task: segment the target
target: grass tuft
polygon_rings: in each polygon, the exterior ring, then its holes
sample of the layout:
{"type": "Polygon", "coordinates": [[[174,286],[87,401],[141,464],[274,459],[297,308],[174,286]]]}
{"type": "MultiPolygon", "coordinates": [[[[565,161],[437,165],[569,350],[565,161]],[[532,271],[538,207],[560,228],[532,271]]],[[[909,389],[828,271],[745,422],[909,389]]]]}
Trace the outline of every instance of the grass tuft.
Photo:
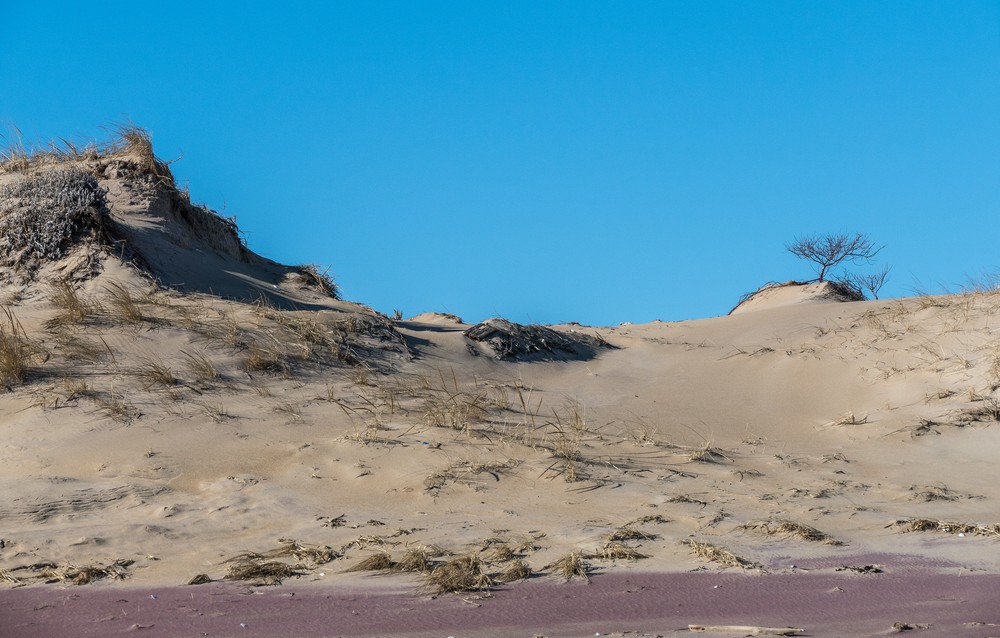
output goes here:
{"type": "Polygon", "coordinates": [[[63,280],[56,284],[49,301],[61,312],[50,322],[50,325],[76,325],[97,314],[100,310],[100,306],[92,302],[84,300],[70,282],[63,280]]]}
{"type": "Polygon", "coordinates": [[[741,557],[728,550],[709,543],[691,539],[683,541],[683,544],[687,545],[697,557],[729,567],[737,567],[745,569],[761,568],[760,564],[741,557]]]}
{"type": "Polygon", "coordinates": [[[285,375],[288,373],[288,366],[282,354],[274,351],[265,349],[255,345],[250,347],[248,354],[244,362],[244,367],[247,372],[263,372],[268,374],[285,375]]]}
{"type": "Polygon", "coordinates": [[[278,585],[286,578],[302,574],[293,567],[283,562],[271,560],[263,560],[255,556],[238,558],[229,568],[224,578],[228,580],[253,581],[255,585],[278,585]]]}
{"type": "Polygon", "coordinates": [[[116,282],[110,282],[104,289],[108,293],[111,310],[114,314],[114,318],[124,323],[131,324],[137,324],[143,321],[145,317],[143,313],[139,302],[135,295],[125,286],[116,282]]]}
{"type": "Polygon", "coordinates": [[[196,380],[206,382],[220,379],[221,375],[213,363],[204,352],[196,352],[180,351],[186,361],[188,371],[193,375],[196,380]]]}
{"type": "Polygon", "coordinates": [[[807,525],[785,519],[773,521],[752,521],[744,524],[742,529],[750,529],[758,531],[766,535],[772,536],[796,537],[804,540],[814,542],[821,542],[832,545],[841,545],[840,541],[835,540],[827,534],[807,525]]]}
{"type": "Polygon", "coordinates": [[[1000,524],[981,524],[943,521],[930,519],[905,519],[896,521],[893,525],[901,532],[917,532],[934,531],[952,534],[963,534],[987,536],[1000,536],[1000,524]]]}
{"type": "Polygon", "coordinates": [[[330,268],[322,268],[313,264],[308,264],[299,267],[298,272],[303,281],[310,285],[317,287],[321,290],[328,296],[334,299],[340,299],[338,285],[329,273],[330,268]]]}
{"type": "Polygon", "coordinates": [[[562,578],[567,582],[575,578],[583,578],[589,581],[590,566],[583,558],[582,554],[578,552],[571,552],[543,568],[562,578]]]}
{"type": "Polygon", "coordinates": [[[520,580],[524,580],[529,578],[533,575],[533,571],[528,563],[521,559],[514,559],[509,563],[497,574],[496,579],[500,582],[508,583],[520,580]]]}
{"type": "Polygon", "coordinates": [[[609,541],[599,550],[599,557],[608,560],[616,560],[623,559],[632,561],[649,557],[649,555],[640,552],[634,548],[617,541],[609,541]]]}
{"type": "Polygon", "coordinates": [[[168,366],[150,357],[140,360],[138,367],[134,371],[137,377],[145,381],[147,389],[153,385],[174,386],[177,382],[177,380],[168,366]]]}
{"type": "Polygon", "coordinates": [[[32,363],[39,352],[37,347],[28,339],[24,330],[20,323],[9,308],[4,308],[0,313],[0,383],[7,387],[23,384],[26,380],[32,363]]]}
{"type": "Polygon", "coordinates": [[[396,563],[391,559],[389,552],[382,551],[375,553],[364,559],[355,565],[345,570],[348,573],[352,572],[375,571],[386,571],[391,570],[396,567],[396,563]]]}
{"type": "Polygon", "coordinates": [[[432,570],[431,555],[431,551],[423,547],[416,547],[407,550],[400,561],[394,565],[395,571],[410,572],[428,572],[432,570]]]}
{"type": "Polygon", "coordinates": [[[482,563],[478,557],[474,555],[456,558],[438,565],[426,575],[426,583],[437,594],[489,589],[494,583],[493,579],[483,571],[482,563]]]}
{"type": "Polygon", "coordinates": [[[506,544],[492,546],[480,553],[481,558],[486,562],[493,563],[502,563],[514,559],[514,551],[506,544]]]}

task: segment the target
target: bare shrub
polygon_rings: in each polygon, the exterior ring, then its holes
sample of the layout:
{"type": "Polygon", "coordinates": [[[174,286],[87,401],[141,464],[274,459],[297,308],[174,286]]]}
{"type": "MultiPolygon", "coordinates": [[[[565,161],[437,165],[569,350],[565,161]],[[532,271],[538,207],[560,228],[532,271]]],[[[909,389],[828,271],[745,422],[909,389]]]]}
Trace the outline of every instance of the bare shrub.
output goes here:
{"type": "Polygon", "coordinates": [[[850,273],[845,275],[843,279],[845,283],[862,292],[867,291],[871,294],[873,299],[879,299],[878,294],[885,284],[891,269],[888,265],[884,265],[880,270],[868,273],[858,274],[850,273]]]}
{"type": "Polygon", "coordinates": [[[105,191],[93,176],[79,169],[47,171],[0,187],[0,265],[17,267],[26,266],[41,260],[54,260],[63,257],[72,241],[86,228],[100,228],[108,211],[105,191]]]}
{"type": "Polygon", "coordinates": [[[869,236],[858,233],[852,235],[845,233],[835,233],[821,236],[810,236],[796,237],[793,242],[786,246],[787,250],[797,257],[813,263],[818,272],[818,281],[823,282],[828,271],[846,261],[859,262],[870,262],[881,251],[882,247],[876,247],[874,243],[869,236]]]}

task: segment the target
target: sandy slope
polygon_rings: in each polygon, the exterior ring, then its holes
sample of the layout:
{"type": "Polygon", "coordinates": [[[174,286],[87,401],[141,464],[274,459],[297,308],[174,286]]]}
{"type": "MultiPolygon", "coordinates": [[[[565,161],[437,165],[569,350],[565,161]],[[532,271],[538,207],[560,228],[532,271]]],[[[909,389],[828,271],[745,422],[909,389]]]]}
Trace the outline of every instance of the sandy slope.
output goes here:
{"type": "Polygon", "coordinates": [[[918,558],[948,570],[1000,572],[994,527],[999,493],[993,477],[1000,436],[995,388],[1000,383],[995,315],[1000,297],[994,293],[846,303],[817,299],[814,290],[783,289],[774,299],[755,300],[751,311],[705,320],[598,328],[570,325],[553,327],[565,335],[596,335],[608,343],[592,357],[559,356],[533,362],[498,360],[486,345],[469,340],[457,318],[429,314],[394,323],[363,306],[330,299],[292,268],[272,263],[184,221],[162,192],[118,175],[102,179],[119,233],[143,263],[104,251],[97,274],[73,285],[88,311],[73,319],[54,301],[60,265],[47,265],[34,280],[9,280],[1,294],[34,349],[28,378],[0,395],[0,568],[11,586],[65,577],[82,567],[114,564],[132,586],[177,585],[200,573],[223,579],[240,553],[253,552],[293,566],[307,578],[331,584],[358,577],[341,572],[380,550],[399,560],[409,548],[431,547],[438,560],[477,552],[494,576],[510,565],[495,548],[504,544],[538,572],[569,552],[580,552],[593,571],[681,571],[726,568],[694,554],[689,540],[722,548],[767,571],[787,571],[810,560],[828,571],[877,553],[885,570],[918,558]],[[907,532],[896,522],[912,519],[970,524],[961,536],[952,528],[907,532]],[[316,555],[280,553],[290,543],[333,549],[334,562],[318,564],[316,555]],[[636,561],[606,558],[625,547],[647,556],[636,561]],[[128,319],[122,290],[141,315],[128,319]]]}

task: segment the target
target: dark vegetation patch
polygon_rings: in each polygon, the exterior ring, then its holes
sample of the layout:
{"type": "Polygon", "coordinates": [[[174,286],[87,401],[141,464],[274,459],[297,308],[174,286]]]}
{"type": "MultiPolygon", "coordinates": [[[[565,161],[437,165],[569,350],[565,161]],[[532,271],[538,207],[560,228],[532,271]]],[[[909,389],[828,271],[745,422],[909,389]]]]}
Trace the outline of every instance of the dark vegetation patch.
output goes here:
{"type": "Polygon", "coordinates": [[[504,319],[494,318],[478,324],[465,331],[465,336],[472,341],[485,344],[494,352],[496,358],[502,360],[523,360],[528,361],[561,358],[588,360],[594,358],[601,348],[615,348],[601,338],[579,333],[567,333],[539,325],[524,325],[511,322],[504,319]]]}

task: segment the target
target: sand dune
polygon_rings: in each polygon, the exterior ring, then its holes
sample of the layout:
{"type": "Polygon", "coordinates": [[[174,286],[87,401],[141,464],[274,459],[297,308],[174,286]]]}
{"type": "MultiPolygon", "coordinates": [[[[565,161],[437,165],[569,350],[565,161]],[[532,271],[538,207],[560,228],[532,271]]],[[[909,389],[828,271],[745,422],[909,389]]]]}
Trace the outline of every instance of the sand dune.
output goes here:
{"type": "Polygon", "coordinates": [[[0,174],[6,215],[32,213],[25,185],[41,184],[53,170],[95,178],[107,208],[89,204],[44,251],[11,243],[2,271],[0,433],[0,575],[8,588],[102,580],[101,587],[161,587],[201,580],[242,579],[241,583],[308,582],[333,587],[365,577],[350,571],[372,560],[394,585],[451,588],[433,579],[450,565],[459,590],[477,591],[530,573],[546,578],[720,570],[764,574],[861,568],[874,555],[884,573],[920,563],[933,571],[998,574],[999,490],[993,476],[1000,439],[998,293],[845,302],[816,283],[765,288],[724,318],[613,327],[480,325],[432,312],[399,321],[335,297],[335,288],[313,269],[278,265],[245,248],[233,223],[188,202],[150,150],[125,143],[90,158],[35,158],[0,174]],[[525,350],[496,345],[513,334],[525,350]]]}

